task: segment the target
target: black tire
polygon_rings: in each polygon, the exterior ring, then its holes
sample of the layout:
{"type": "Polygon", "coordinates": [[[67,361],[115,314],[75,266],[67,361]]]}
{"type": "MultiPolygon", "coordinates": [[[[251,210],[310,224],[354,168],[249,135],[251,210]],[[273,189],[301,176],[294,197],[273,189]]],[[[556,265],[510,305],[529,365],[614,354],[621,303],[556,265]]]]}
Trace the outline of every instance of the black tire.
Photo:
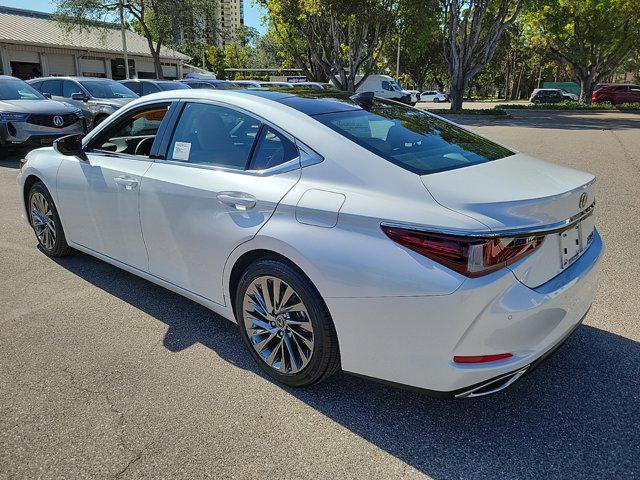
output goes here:
{"type": "Polygon", "coordinates": [[[327,308],[313,284],[303,275],[294,268],[286,263],[275,259],[263,259],[255,262],[246,269],[239,282],[235,300],[237,322],[241,336],[250,353],[262,371],[277,381],[292,387],[304,387],[324,381],[340,369],[340,361],[338,341],[334,325],[327,308]],[[307,364],[298,373],[283,373],[268,364],[257,351],[250,339],[245,324],[246,313],[243,307],[245,295],[255,280],[264,276],[275,277],[289,285],[302,302],[306,310],[313,329],[313,351],[307,364]]]}
{"type": "Polygon", "coordinates": [[[29,217],[29,221],[35,233],[40,247],[47,256],[54,257],[63,257],[69,255],[74,250],[67,244],[66,239],[56,207],[51,196],[46,187],[42,182],[38,181],[32,185],[29,191],[27,199],[27,210],[29,217]],[[51,213],[51,218],[54,222],[55,238],[51,245],[47,245],[38,234],[34,221],[34,214],[32,206],[32,201],[37,194],[42,195],[48,203],[51,213]]]}
{"type": "Polygon", "coordinates": [[[438,97],[435,97],[433,100],[434,103],[439,103],[440,101],[438,97]]]}

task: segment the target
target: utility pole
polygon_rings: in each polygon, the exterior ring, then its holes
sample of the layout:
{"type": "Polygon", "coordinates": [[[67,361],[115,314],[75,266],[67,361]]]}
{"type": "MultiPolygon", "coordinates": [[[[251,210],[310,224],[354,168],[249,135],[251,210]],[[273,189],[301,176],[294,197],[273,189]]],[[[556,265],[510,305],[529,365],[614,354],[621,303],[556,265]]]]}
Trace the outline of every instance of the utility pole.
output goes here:
{"type": "Polygon", "coordinates": [[[119,6],[120,23],[122,43],[124,60],[125,70],[125,74],[126,80],[130,78],[129,68],[128,61],[128,54],[127,49],[125,28],[124,21],[123,0],[119,0],[118,4],[119,6]]]}
{"type": "Polygon", "coordinates": [[[397,81],[399,77],[400,59],[400,54],[401,38],[399,34],[398,35],[397,55],[396,64],[396,81],[397,81]]]}

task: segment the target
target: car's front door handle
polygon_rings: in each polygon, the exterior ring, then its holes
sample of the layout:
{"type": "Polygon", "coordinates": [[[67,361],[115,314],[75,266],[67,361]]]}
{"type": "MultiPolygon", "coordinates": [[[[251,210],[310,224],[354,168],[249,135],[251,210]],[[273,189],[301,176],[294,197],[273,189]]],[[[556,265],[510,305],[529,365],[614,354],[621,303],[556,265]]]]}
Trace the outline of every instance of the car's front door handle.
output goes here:
{"type": "Polygon", "coordinates": [[[233,207],[239,210],[247,210],[253,208],[256,204],[256,198],[252,195],[242,192],[228,191],[217,193],[217,199],[222,203],[233,207]]]}
{"type": "Polygon", "coordinates": [[[119,177],[115,177],[114,179],[115,183],[119,185],[124,186],[126,190],[132,190],[136,189],[139,184],[138,180],[134,178],[125,176],[121,176],[119,177]]]}

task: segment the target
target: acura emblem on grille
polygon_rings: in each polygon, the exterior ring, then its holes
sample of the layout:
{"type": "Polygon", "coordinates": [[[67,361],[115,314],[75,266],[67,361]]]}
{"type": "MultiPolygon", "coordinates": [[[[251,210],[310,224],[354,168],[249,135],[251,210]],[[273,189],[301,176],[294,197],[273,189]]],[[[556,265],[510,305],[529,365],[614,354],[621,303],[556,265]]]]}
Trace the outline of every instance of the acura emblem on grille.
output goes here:
{"type": "Polygon", "coordinates": [[[62,117],[60,116],[54,116],[53,119],[54,126],[61,127],[64,125],[64,121],[62,117]]]}
{"type": "Polygon", "coordinates": [[[579,200],[579,208],[583,209],[585,208],[587,204],[588,196],[587,192],[583,192],[579,200]]]}

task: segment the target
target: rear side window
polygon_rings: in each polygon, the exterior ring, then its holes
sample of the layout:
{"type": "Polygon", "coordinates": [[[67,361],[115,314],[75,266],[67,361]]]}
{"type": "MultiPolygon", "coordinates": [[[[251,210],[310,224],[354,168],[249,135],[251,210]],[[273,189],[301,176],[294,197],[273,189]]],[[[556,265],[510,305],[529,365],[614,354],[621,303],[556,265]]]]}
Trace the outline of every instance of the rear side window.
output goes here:
{"type": "Polygon", "coordinates": [[[257,134],[261,124],[260,120],[235,110],[216,105],[197,103],[188,103],[184,108],[177,125],[166,157],[170,160],[237,169],[245,169],[257,134]]]}
{"type": "Polygon", "coordinates": [[[405,169],[421,175],[479,164],[513,155],[512,151],[468,131],[439,119],[425,112],[386,101],[377,100],[370,111],[356,110],[314,115],[314,118],[335,131],[370,151],[405,169]]]}
{"type": "Polygon", "coordinates": [[[263,127],[251,162],[250,169],[255,170],[263,170],[274,167],[281,164],[296,158],[298,155],[297,147],[281,133],[275,131],[269,127],[263,127]]]}
{"type": "Polygon", "coordinates": [[[142,95],[147,95],[152,93],[156,93],[160,91],[160,89],[156,86],[155,85],[148,82],[143,82],[142,85],[142,95]]]}
{"type": "Polygon", "coordinates": [[[62,92],[61,87],[62,82],[59,80],[47,80],[42,83],[41,93],[47,93],[53,96],[62,96],[62,92]]]}

